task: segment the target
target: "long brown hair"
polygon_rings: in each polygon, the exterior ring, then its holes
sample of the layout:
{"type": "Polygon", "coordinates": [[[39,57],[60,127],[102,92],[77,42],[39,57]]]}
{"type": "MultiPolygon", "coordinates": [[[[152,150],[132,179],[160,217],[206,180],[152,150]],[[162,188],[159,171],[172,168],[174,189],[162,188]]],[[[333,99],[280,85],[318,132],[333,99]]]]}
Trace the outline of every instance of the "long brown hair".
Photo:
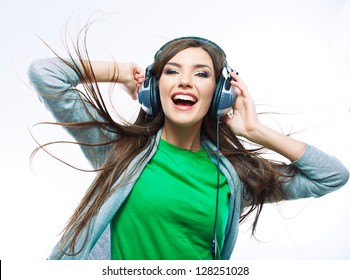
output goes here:
{"type": "MultiPolygon", "coordinates": [[[[96,111],[99,117],[87,123],[60,123],[64,126],[75,127],[97,127],[101,133],[113,131],[119,136],[104,143],[78,143],[82,145],[108,145],[109,153],[103,165],[99,168],[95,179],[64,228],[60,243],[60,248],[63,253],[69,255],[79,254],[85,245],[87,238],[87,234],[81,248],[76,248],[78,238],[88,231],[92,221],[108,198],[114,192],[137,170],[137,165],[131,168],[129,173],[123,178],[117,186],[113,187],[117,180],[129,166],[131,161],[142,152],[146,151],[140,161],[145,161],[150,151],[149,147],[154,141],[157,132],[162,128],[164,121],[164,116],[162,112],[156,117],[149,116],[141,110],[135,122],[131,123],[126,121],[122,124],[115,121],[108,111],[105,105],[91,65],[87,63],[80,63],[82,70],[76,64],[60,58],[79,75],[84,91],[79,92],[84,96],[84,102],[88,102],[96,111]]],[[[280,201],[283,197],[281,182],[288,177],[282,176],[276,169],[278,164],[262,157],[262,148],[247,149],[243,143],[232,132],[227,125],[221,122],[219,137],[221,153],[231,162],[245,186],[244,195],[245,199],[250,201],[249,206],[241,215],[240,222],[244,221],[251,213],[256,212],[252,227],[252,234],[254,234],[260,213],[266,201],[280,201]]],[[[177,53],[189,47],[196,47],[204,49],[212,58],[216,77],[220,76],[226,63],[226,57],[222,50],[212,45],[196,39],[181,39],[166,45],[155,59],[152,70],[158,81],[163,70],[164,65],[177,53]]],[[[201,133],[216,145],[216,122],[205,116],[202,124],[201,133]]],[[[75,48],[75,54],[81,62],[89,58],[86,45],[81,48],[78,44],[75,48]]],[[[70,58],[74,56],[69,52],[70,58]]]]}

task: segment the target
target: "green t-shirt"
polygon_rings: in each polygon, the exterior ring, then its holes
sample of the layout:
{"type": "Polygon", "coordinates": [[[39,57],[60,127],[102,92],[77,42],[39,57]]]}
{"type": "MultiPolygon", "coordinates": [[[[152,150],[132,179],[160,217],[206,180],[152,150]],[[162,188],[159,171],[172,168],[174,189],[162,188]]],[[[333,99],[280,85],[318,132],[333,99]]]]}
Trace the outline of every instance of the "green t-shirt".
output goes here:
{"type": "MultiPolygon", "coordinates": [[[[130,194],[111,222],[111,259],[138,260],[156,259],[160,260],[211,259],[212,255],[211,247],[214,225],[216,202],[217,174],[217,167],[209,158],[204,150],[196,152],[182,149],[161,140],[155,156],[149,162],[143,171],[130,194]]],[[[224,241],[224,234],[229,212],[229,203],[230,191],[225,177],[220,173],[220,188],[217,233],[218,246],[220,251],[224,241]]]]}

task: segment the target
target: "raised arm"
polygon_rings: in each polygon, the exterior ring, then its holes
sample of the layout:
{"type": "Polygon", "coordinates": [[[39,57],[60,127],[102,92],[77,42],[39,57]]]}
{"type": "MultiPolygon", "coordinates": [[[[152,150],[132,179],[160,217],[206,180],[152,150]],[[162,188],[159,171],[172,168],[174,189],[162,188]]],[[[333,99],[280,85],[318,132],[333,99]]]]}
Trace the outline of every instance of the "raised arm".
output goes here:
{"type": "MultiPolygon", "coordinates": [[[[318,197],[326,194],[344,185],[348,180],[349,176],[349,172],[339,160],[325,153],[314,147],[277,132],[259,122],[252,99],[244,82],[239,76],[232,72],[232,76],[235,81],[232,81],[232,85],[236,87],[237,97],[232,118],[226,115],[224,120],[235,134],[276,152],[289,159],[298,170],[292,180],[287,180],[283,187],[287,199],[294,199],[308,197],[318,197]]],[[[281,166],[281,172],[287,171],[289,166],[281,166]]]]}
{"type": "Polygon", "coordinates": [[[81,82],[86,81],[106,82],[115,80],[119,73],[120,80],[131,95],[136,93],[138,87],[142,80],[142,70],[132,63],[127,63],[117,64],[109,62],[84,62],[70,60],[64,61],[58,58],[51,58],[49,59],[39,59],[34,61],[30,66],[28,70],[28,74],[31,84],[39,94],[39,98],[53,115],[58,122],[68,124],[65,127],[72,136],[80,143],[85,143],[81,147],[85,155],[92,165],[96,168],[100,167],[103,163],[108,149],[108,145],[94,146],[91,145],[101,144],[105,143],[116,138],[117,134],[104,130],[97,126],[77,126],[78,123],[106,122],[102,115],[96,109],[92,104],[88,103],[76,88],[81,82]],[[96,79],[87,78],[92,76],[92,69],[96,79]],[[114,71],[114,67],[119,71],[119,72],[114,71]]]}
{"type": "Polygon", "coordinates": [[[274,151],[278,153],[292,161],[298,160],[304,153],[306,148],[306,144],[277,132],[259,122],[253,101],[245,84],[241,78],[233,71],[231,74],[233,78],[232,85],[236,87],[237,97],[235,104],[233,115],[232,117],[226,116],[225,121],[237,136],[242,136],[254,143],[255,143],[274,151]]]}
{"type": "Polygon", "coordinates": [[[91,82],[92,72],[97,82],[112,82],[121,84],[126,92],[135,100],[137,99],[137,92],[141,85],[144,80],[144,70],[142,69],[134,63],[130,62],[123,63],[119,62],[107,61],[90,61],[84,60],[80,62],[83,66],[83,79],[85,78],[89,82],[91,82]]]}

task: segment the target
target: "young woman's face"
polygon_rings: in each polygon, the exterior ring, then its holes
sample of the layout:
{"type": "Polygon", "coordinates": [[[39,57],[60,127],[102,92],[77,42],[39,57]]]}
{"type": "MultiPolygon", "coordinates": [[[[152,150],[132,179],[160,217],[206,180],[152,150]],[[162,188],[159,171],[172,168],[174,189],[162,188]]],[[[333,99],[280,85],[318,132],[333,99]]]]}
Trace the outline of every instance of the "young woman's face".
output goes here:
{"type": "Polygon", "coordinates": [[[165,66],[159,80],[159,84],[160,98],[166,121],[170,121],[174,124],[181,126],[191,126],[200,123],[209,110],[216,84],[213,62],[209,54],[201,48],[190,47],[176,54],[165,66]]]}

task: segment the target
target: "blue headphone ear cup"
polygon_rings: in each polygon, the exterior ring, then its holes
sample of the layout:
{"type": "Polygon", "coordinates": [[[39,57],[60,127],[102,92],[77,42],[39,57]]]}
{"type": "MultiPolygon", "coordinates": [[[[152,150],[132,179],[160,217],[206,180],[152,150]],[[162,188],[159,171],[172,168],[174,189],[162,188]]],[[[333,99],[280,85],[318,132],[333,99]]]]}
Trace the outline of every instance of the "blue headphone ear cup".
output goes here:
{"type": "Polygon", "coordinates": [[[141,106],[142,110],[146,112],[147,114],[152,116],[156,116],[160,113],[161,109],[160,99],[159,94],[156,78],[150,74],[150,72],[152,65],[146,69],[146,77],[139,90],[138,95],[138,100],[141,106]]]}
{"type": "Polygon", "coordinates": [[[231,78],[225,78],[222,74],[218,79],[217,83],[213,96],[211,104],[209,109],[208,114],[211,119],[215,119],[224,115],[232,108],[236,99],[236,94],[234,88],[230,85],[231,78]]]}
{"type": "Polygon", "coordinates": [[[151,76],[150,81],[150,97],[152,110],[153,114],[151,115],[156,116],[161,112],[161,104],[159,91],[156,79],[154,76],[151,76]]]}
{"type": "Polygon", "coordinates": [[[140,104],[143,111],[150,115],[153,115],[151,96],[150,78],[146,76],[145,80],[142,84],[138,92],[138,98],[139,104],[140,104]]]}
{"type": "Polygon", "coordinates": [[[210,119],[216,119],[219,105],[221,96],[222,89],[224,82],[225,78],[221,75],[218,80],[217,83],[212,99],[210,107],[208,113],[210,119]]]}

